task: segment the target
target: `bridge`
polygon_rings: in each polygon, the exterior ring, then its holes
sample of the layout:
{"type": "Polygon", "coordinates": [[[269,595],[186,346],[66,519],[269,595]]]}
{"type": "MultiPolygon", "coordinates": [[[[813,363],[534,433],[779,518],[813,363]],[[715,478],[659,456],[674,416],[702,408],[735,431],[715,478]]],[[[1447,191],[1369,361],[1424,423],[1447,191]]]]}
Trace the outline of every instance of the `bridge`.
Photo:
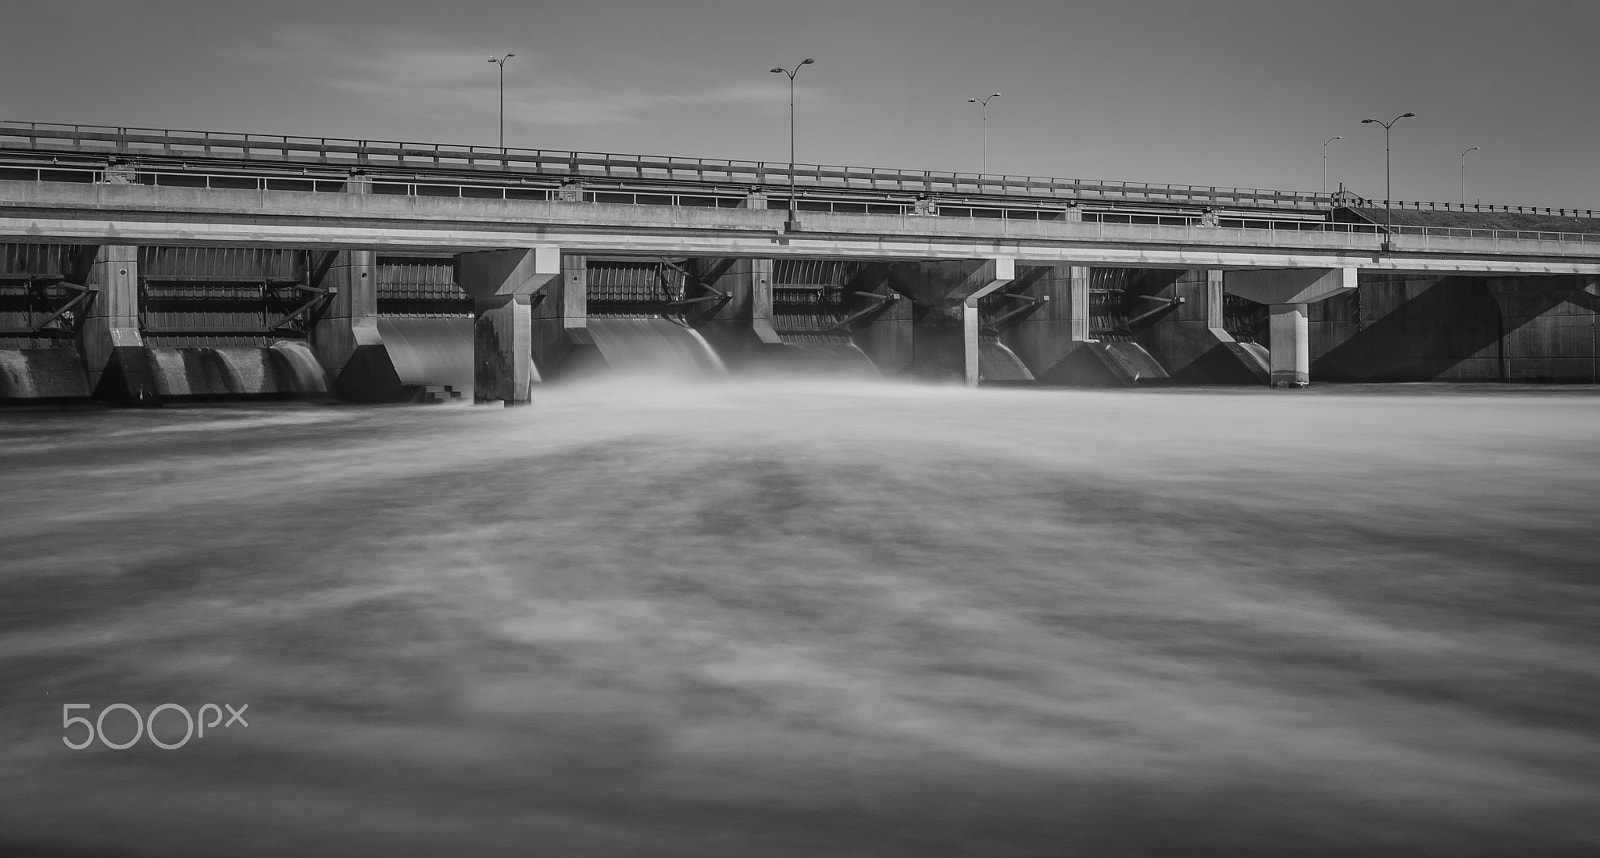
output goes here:
{"type": "Polygon", "coordinates": [[[132,404],[197,393],[249,393],[249,383],[194,380],[198,349],[256,350],[259,389],[283,360],[321,369],[329,388],[352,398],[388,398],[427,382],[399,343],[424,330],[456,332],[477,400],[527,401],[533,382],[606,360],[620,318],[664,321],[676,336],[694,334],[736,367],[822,354],[885,373],[994,382],[1116,383],[1232,379],[1296,386],[1310,381],[1315,318],[1353,302],[1360,332],[1363,296],[1424,283],[1437,303],[1477,303],[1470,342],[1435,360],[1477,366],[1466,378],[1509,379],[1519,358],[1505,355],[1508,310],[1520,330],[1552,330],[1554,380],[1595,380],[1594,299],[1600,279],[1600,222],[1591,211],[1380,203],[1340,194],[660,157],[390,142],[0,122],[0,370],[9,366],[11,399],[69,391],[132,404]],[[1452,225],[1383,224],[1370,211],[1395,206],[1412,220],[1448,214],[1452,225]],[[1498,325],[1494,371],[1483,365],[1488,321],[1498,325]],[[1592,334],[1585,350],[1573,335],[1585,313],[1592,334]],[[1473,217],[1536,227],[1471,226],[1473,217]],[[396,287],[398,269],[425,288],[396,287]],[[83,384],[70,384],[75,355],[83,384]]]}

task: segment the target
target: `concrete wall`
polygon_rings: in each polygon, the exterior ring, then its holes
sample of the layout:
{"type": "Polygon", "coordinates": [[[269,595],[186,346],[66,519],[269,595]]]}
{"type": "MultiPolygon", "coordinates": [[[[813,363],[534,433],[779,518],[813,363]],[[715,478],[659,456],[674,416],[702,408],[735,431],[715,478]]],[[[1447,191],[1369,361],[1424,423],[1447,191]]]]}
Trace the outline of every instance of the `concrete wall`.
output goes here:
{"type": "Polygon", "coordinates": [[[1390,382],[1413,381],[1522,381],[1594,383],[1597,379],[1597,286],[1571,277],[1497,278],[1362,274],[1356,293],[1313,305],[1311,320],[1312,375],[1320,380],[1390,382]]]}

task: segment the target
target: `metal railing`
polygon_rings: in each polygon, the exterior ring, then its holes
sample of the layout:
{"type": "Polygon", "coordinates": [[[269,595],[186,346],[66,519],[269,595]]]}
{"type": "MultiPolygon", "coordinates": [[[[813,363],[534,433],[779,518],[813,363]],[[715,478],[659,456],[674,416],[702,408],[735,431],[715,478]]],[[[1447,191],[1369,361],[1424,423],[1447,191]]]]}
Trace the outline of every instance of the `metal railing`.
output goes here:
{"type": "MultiPolygon", "coordinates": [[[[484,169],[547,176],[693,182],[778,188],[789,183],[790,171],[787,162],[747,161],[347,139],[0,121],[0,148],[112,156],[247,160],[362,168],[484,169]]],[[[1116,200],[1323,210],[1334,205],[1334,194],[1253,188],[1147,183],[996,174],[904,170],[832,165],[794,164],[794,183],[808,187],[933,194],[979,194],[1095,200],[1116,200]]]]}
{"type": "MultiPolygon", "coordinates": [[[[1212,238],[1230,232],[1239,233],[1241,243],[1262,243],[1261,232],[1267,233],[1266,244],[1293,244],[1289,233],[1380,237],[1385,234],[1423,237],[1424,250],[1428,239],[1449,239],[1578,244],[1577,250],[1587,254],[1591,245],[1600,253],[1600,233],[1577,233],[1556,231],[1395,225],[1338,222],[1265,216],[1226,216],[1209,220],[1205,215],[1114,213],[1087,212],[1083,216],[1084,226],[1099,225],[1095,235],[1113,238],[1177,230],[1185,240],[1212,238]]],[[[745,202],[747,197],[616,190],[581,192],[574,197],[557,183],[461,182],[409,180],[370,182],[372,195],[426,198],[551,202],[561,201],[640,206],[705,207],[733,208],[745,202]]],[[[345,194],[350,183],[343,180],[186,171],[107,169],[53,165],[0,165],[0,179],[114,186],[125,185],[262,192],[285,191],[345,194]]],[[[822,211],[840,214],[918,215],[979,220],[1065,221],[1066,207],[984,208],[967,203],[927,206],[917,199],[813,200],[798,198],[801,211],[822,211]]]]}

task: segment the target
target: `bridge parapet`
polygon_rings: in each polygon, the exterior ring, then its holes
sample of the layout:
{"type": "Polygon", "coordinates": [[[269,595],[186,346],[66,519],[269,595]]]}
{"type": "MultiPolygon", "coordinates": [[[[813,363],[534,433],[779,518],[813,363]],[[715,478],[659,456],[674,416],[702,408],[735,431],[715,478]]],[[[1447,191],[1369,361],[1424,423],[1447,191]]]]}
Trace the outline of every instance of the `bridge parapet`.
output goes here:
{"type": "MultiPolygon", "coordinates": [[[[356,169],[482,170],[525,175],[757,186],[787,185],[791,172],[789,163],[313,137],[4,121],[0,119],[0,151],[67,153],[107,157],[257,162],[356,169]]],[[[959,172],[910,170],[836,165],[794,164],[792,174],[799,187],[884,192],[1104,200],[1126,200],[1325,212],[1335,205],[1335,194],[1300,191],[959,172]]]]}

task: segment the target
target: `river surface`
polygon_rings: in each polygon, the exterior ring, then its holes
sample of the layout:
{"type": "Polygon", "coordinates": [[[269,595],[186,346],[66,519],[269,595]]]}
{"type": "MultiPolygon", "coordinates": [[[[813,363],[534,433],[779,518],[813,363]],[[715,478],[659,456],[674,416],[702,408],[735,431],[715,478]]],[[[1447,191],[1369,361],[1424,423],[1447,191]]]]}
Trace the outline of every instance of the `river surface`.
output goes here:
{"type": "MultiPolygon", "coordinates": [[[[114,855],[985,856],[1138,855],[1600,855],[1600,390],[1412,385],[1263,390],[1049,391],[860,383],[616,380],[538,391],[532,408],[266,405],[0,414],[0,854],[114,855]],[[147,716],[161,704],[246,706],[244,720],[165,751],[144,737],[127,750],[66,748],[85,728],[62,726],[66,703],[93,718],[119,702],[147,716]]],[[[135,736],[132,716],[115,708],[102,721],[113,745],[135,736]]],[[[185,720],[170,710],[151,723],[166,744],[185,737],[185,720]]]]}

